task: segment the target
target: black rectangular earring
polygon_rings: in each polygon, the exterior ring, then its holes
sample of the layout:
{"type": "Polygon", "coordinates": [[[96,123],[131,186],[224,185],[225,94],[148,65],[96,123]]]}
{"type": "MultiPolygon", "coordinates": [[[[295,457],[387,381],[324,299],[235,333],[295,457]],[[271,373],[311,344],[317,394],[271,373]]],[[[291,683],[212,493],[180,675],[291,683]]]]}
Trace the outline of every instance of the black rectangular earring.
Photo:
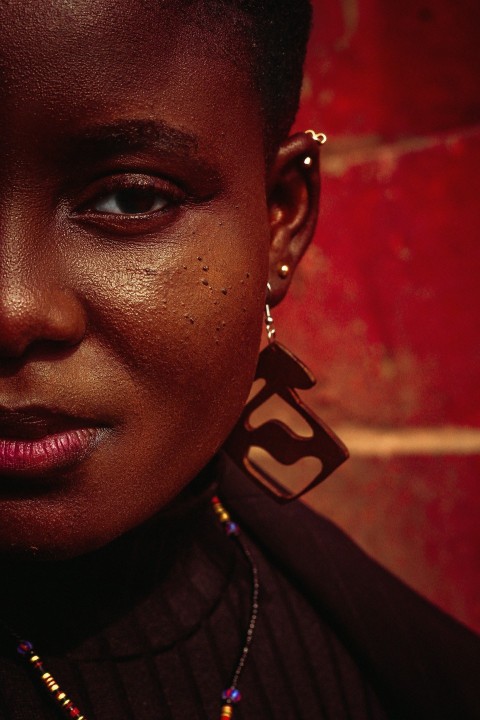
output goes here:
{"type": "MultiPolygon", "coordinates": [[[[265,323],[269,342],[266,348],[260,353],[252,391],[238,422],[223,448],[239,468],[278,502],[285,503],[294,500],[315,487],[324,480],[349,457],[347,448],[334,432],[303,403],[295,391],[311,389],[316,381],[309,369],[286,348],[275,340],[275,329],[267,297],[265,308],[265,323]],[[268,417],[270,411],[276,409],[278,417],[268,417]]],[[[278,271],[285,273],[285,265],[278,271]]]]}

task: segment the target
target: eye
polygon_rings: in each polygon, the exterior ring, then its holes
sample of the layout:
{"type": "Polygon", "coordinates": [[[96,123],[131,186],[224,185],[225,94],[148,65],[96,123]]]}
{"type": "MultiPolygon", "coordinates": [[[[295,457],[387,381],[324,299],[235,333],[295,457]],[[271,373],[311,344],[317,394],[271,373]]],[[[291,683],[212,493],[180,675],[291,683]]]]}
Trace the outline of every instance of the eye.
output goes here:
{"type": "Polygon", "coordinates": [[[169,225],[177,217],[178,211],[187,205],[189,196],[180,184],[169,179],[151,174],[121,172],[97,179],[81,193],[74,214],[76,220],[99,228],[103,231],[124,236],[154,232],[169,225]]]}
{"type": "Polygon", "coordinates": [[[94,212],[105,213],[116,215],[134,215],[149,214],[163,209],[169,205],[169,199],[159,189],[154,186],[136,185],[138,186],[124,187],[108,193],[99,198],[90,205],[94,212]]]}

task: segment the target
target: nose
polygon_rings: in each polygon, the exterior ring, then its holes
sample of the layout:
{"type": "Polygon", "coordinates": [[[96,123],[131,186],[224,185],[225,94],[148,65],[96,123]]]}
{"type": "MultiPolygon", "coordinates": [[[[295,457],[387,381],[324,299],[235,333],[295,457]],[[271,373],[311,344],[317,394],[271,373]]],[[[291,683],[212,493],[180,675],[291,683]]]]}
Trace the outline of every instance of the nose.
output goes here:
{"type": "Polygon", "coordinates": [[[54,273],[45,268],[41,271],[25,273],[20,270],[15,271],[7,266],[0,273],[0,358],[19,359],[34,346],[48,347],[50,351],[62,349],[78,344],[84,336],[86,327],[85,315],[82,305],[71,289],[65,288],[56,278],[54,273]]]}

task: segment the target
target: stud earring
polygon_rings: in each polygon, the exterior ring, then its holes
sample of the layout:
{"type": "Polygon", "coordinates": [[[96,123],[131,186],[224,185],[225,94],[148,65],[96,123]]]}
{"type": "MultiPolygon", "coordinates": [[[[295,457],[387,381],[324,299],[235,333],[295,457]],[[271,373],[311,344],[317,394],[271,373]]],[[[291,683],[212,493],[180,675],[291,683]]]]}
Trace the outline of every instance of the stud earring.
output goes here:
{"type": "Polygon", "coordinates": [[[286,279],[290,273],[290,267],[286,264],[280,264],[277,269],[278,276],[282,279],[286,279]]]}
{"type": "Polygon", "coordinates": [[[224,445],[224,449],[238,467],[266,492],[279,502],[284,503],[294,500],[315,487],[325,479],[349,457],[347,448],[331,429],[312,412],[300,399],[296,391],[310,389],[315,385],[315,378],[307,367],[286,348],[275,340],[276,332],[270,309],[271,288],[268,283],[265,307],[265,323],[268,341],[267,347],[260,353],[252,391],[237,424],[224,445]],[[301,478],[292,484],[286,477],[300,474],[301,478]],[[271,414],[272,409],[278,409],[277,417],[264,417],[271,414]],[[310,474],[303,470],[306,465],[307,460],[311,469],[310,474]]]}

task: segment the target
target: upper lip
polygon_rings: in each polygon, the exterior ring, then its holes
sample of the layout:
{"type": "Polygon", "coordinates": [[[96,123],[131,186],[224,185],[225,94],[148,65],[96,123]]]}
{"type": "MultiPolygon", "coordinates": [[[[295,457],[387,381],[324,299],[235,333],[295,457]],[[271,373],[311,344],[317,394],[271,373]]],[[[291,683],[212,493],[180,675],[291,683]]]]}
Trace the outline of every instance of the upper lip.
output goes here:
{"type": "Polygon", "coordinates": [[[99,426],[99,422],[87,418],[83,418],[36,405],[32,405],[19,408],[10,408],[0,405],[0,438],[32,440],[40,439],[46,436],[82,428],[99,426]]]}

